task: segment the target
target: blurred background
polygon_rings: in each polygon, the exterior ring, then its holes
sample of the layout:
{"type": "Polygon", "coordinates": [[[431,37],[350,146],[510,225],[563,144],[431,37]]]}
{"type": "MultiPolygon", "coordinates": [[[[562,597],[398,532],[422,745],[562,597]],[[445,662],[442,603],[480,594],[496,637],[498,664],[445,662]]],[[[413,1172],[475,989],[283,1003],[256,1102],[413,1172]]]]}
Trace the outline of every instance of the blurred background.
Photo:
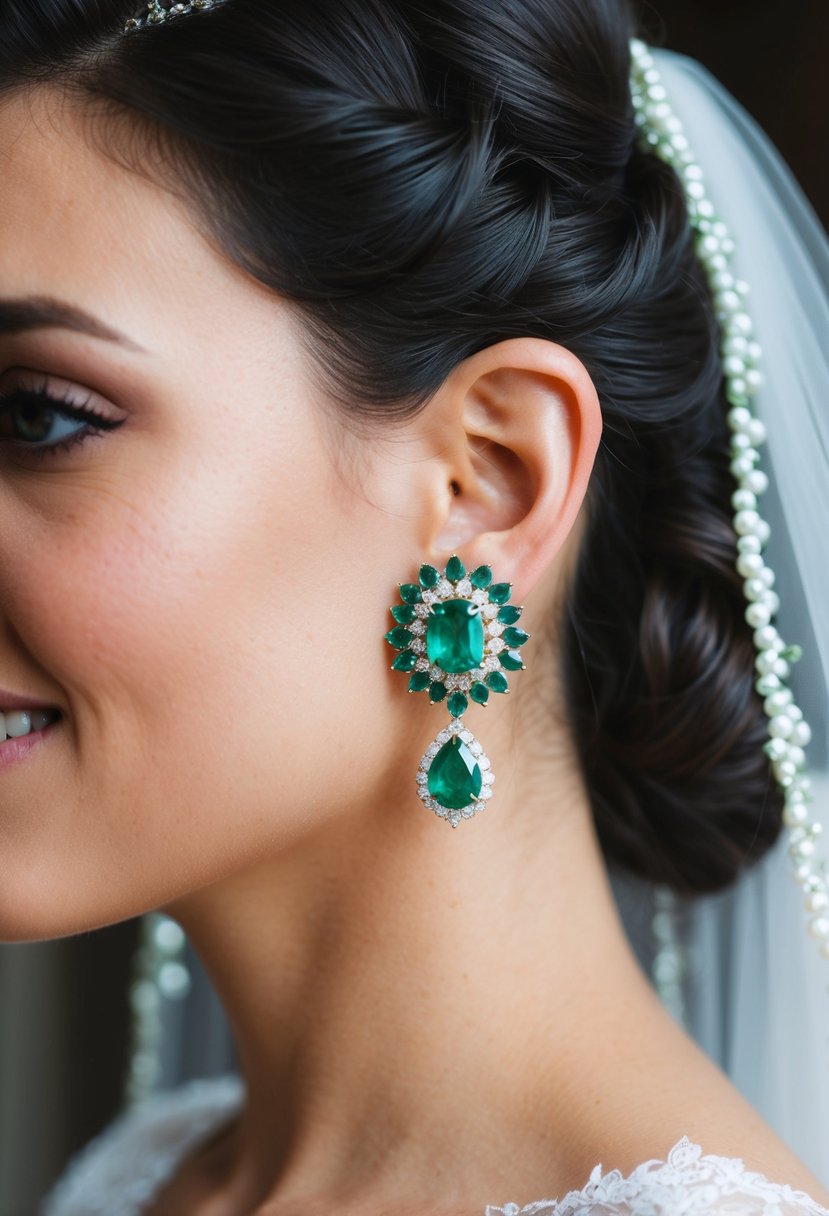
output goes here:
{"type": "MultiPolygon", "coordinates": [[[[130,1055],[130,981],[141,922],[134,920],[68,939],[30,944],[0,944],[0,1216],[36,1216],[38,1202],[71,1157],[121,1110],[130,1055]]],[[[826,62],[829,51],[829,6],[825,0],[793,0],[784,6],[777,0],[652,0],[643,6],[648,40],[692,56],[707,66],[757,119],[788,161],[824,225],[829,230],[829,170],[826,157],[817,153],[829,147],[826,62]]],[[[190,974],[190,996],[165,1002],[161,1083],[166,1086],[236,1068],[234,1049],[224,1017],[200,965],[187,944],[182,959],[190,974]],[[195,1032],[179,1033],[186,1003],[198,999],[203,1015],[195,1032]]]]}

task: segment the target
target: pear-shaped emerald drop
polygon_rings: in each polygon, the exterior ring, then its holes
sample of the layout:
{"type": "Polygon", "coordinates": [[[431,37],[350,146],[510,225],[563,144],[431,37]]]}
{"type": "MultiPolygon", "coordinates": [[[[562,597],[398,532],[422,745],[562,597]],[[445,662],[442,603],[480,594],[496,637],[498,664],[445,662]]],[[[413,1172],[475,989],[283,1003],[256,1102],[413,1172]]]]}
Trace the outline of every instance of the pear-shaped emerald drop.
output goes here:
{"type": "Polygon", "coordinates": [[[428,789],[433,798],[444,807],[458,809],[465,807],[477,798],[482,786],[482,774],[476,759],[468,746],[455,734],[435,755],[428,773],[428,789]]]}
{"type": "Polygon", "coordinates": [[[432,604],[427,623],[426,645],[429,661],[448,673],[458,673],[471,670],[482,663],[484,648],[484,626],[478,605],[466,599],[451,599],[432,604]]]}

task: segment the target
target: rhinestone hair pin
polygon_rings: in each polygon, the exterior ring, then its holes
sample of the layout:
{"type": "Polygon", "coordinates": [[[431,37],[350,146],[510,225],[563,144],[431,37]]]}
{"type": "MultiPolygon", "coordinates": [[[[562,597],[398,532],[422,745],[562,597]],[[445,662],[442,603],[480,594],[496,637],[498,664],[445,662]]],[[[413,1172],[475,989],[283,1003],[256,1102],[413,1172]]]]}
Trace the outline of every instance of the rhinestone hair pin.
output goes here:
{"type": "Polygon", "coordinates": [[[186,3],[175,3],[166,8],[157,0],[151,0],[147,5],[147,15],[129,19],[124,26],[125,33],[155,25],[161,24],[176,17],[217,7],[226,0],[190,0],[186,3]]]}

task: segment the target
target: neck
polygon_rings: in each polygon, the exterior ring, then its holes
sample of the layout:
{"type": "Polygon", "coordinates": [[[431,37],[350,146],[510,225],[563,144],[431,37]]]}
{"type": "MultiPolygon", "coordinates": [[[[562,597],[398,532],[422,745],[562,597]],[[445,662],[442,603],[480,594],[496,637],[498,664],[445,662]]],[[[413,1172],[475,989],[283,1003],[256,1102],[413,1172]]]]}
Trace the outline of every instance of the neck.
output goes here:
{"type": "MultiPolygon", "coordinates": [[[[547,758],[535,766],[522,746],[521,774],[499,762],[499,795],[481,818],[452,829],[415,803],[342,817],[264,862],[183,898],[164,909],[184,926],[230,1016],[248,1097],[236,1131],[226,1190],[248,1202],[269,1197],[306,1211],[323,1198],[373,1195],[379,1206],[406,1194],[455,1193],[468,1204],[477,1186],[491,1187],[480,1208],[532,1179],[531,1157],[545,1141],[547,1167],[557,1156],[582,1168],[573,1122],[573,1098],[600,1069],[605,1042],[618,1051],[619,1035],[612,1032],[621,993],[651,1014],[655,999],[628,946],[596,839],[585,790],[570,765],[547,758]],[[479,1144],[494,1144],[482,1173],[479,1144]]],[[[514,751],[503,738],[492,756],[508,757],[514,751]]]]}

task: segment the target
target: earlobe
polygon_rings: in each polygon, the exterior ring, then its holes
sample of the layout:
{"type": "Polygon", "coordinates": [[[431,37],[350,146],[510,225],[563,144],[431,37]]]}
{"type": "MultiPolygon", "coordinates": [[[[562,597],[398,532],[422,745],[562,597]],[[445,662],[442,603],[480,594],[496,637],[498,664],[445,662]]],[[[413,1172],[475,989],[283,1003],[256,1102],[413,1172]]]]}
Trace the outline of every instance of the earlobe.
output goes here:
{"type": "Polygon", "coordinates": [[[459,493],[447,493],[445,513],[426,556],[440,565],[457,551],[470,569],[485,563],[498,568],[499,577],[513,583],[518,599],[526,595],[549,567],[570,533],[583,502],[603,427],[598,393],[584,364],[568,348],[541,338],[507,339],[473,355],[455,369],[440,392],[453,438],[446,444],[447,429],[443,429],[443,458],[453,462],[447,477],[461,488],[459,493]]]}

